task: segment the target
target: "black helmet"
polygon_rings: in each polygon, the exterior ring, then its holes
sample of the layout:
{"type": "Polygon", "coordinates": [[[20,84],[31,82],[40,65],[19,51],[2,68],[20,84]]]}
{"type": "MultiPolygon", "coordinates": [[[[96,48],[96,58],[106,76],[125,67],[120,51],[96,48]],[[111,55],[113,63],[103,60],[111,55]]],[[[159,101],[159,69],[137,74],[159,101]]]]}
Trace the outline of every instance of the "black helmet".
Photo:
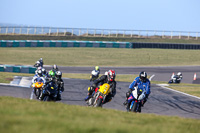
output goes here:
{"type": "Polygon", "coordinates": [[[146,82],[147,77],[147,73],[143,71],[141,73],[140,71],[139,77],[142,82],[146,82]]]}
{"type": "Polygon", "coordinates": [[[59,79],[63,78],[62,77],[62,72],[61,71],[57,71],[56,73],[56,77],[59,79]]]}

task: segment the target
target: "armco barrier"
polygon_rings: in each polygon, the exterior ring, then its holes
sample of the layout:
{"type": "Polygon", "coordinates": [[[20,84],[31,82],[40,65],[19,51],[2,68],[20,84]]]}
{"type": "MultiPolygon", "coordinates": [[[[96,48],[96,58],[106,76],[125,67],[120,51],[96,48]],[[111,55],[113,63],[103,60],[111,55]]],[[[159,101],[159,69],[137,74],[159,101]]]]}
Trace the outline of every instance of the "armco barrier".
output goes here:
{"type": "Polygon", "coordinates": [[[8,72],[23,73],[27,73],[34,74],[36,69],[35,67],[27,66],[20,66],[6,65],[0,65],[0,72],[8,72]]]}
{"type": "Polygon", "coordinates": [[[50,40],[0,40],[0,47],[94,47],[111,48],[132,48],[132,43],[128,42],[119,42],[95,41],[74,41],[50,40]]]}
{"type": "Polygon", "coordinates": [[[176,44],[162,43],[132,43],[133,48],[154,48],[169,49],[200,49],[200,44],[176,44]]]}

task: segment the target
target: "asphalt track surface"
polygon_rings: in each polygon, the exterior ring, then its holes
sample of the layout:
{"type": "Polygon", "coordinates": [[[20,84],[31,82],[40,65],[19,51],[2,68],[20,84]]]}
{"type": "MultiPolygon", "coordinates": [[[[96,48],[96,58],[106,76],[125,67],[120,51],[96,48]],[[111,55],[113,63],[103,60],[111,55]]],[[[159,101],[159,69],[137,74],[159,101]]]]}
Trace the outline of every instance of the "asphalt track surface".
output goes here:
{"type": "MultiPolygon", "coordinates": [[[[153,80],[158,81],[165,81],[167,84],[170,79],[172,75],[172,73],[177,74],[175,73],[181,72],[183,75],[182,83],[191,83],[200,84],[200,66],[171,66],[165,67],[161,66],[163,67],[100,67],[100,73],[102,74],[109,70],[110,69],[111,69],[115,70],[116,74],[134,74],[139,75],[140,72],[143,71],[147,72],[148,76],[155,75],[153,79],[153,80]],[[197,76],[197,80],[193,81],[195,72],[197,76]]],[[[63,72],[64,73],[91,73],[91,71],[95,68],[93,67],[66,67],[58,66],[59,70],[63,72]]],[[[48,66],[44,67],[48,70],[52,69],[52,67],[48,66]]]]}
{"type": "MultiPolygon", "coordinates": [[[[180,116],[181,117],[200,119],[200,99],[193,97],[189,96],[163,88],[156,85],[151,85],[151,94],[146,104],[142,109],[142,113],[152,113],[160,115],[180,116]]],[[[183,76],[182,82],[187,83],[195,83],[200,84],[200,79],[197,74],[200,74],[200,66],[183,66],[181,67],[100,67],[101,73],[102,75],[106,71],[110,69],[115,70],[117,74],[138,74],[142,71],[146,71],[150,76],[155,74],[153,80],[159,81],[163,81],[168,82],[172,74],[173,73],[182,72],[183,76]],[[197,80],[193,82],[194,73],[196,73],[197,75],[197,80]]],[[[91,84],[88,80],[74,79],[64,79],[65,86],[65,90],[62,94],[62,102],[68,104],[86,106],[84,99],[87,94],[87,89],[91,84]]],[[[117,82],[117,93],[112,101],[108,103],[103,106],[105,108],[110,108],[119,110],[126,111],[125,107],[123,105],[125,98],[125,94],[127,90],[130,83],[124,82],[117,82]]],[[[0,85],[0,96],[11,96],[16,97],[25,98],[29,99],[32,91],[30,88],[18,87],[0,85]]],[[[95,67],[63,67],[59,66],[59,70],[60,70],[64,73],[90,73],[95,67]]],[[[50,66],[45,66],[46,69],[49,70],[53,67],[50,66]]]]}
{"type": "MultiPolygon", "coordinates": [[[[177,116],[183,117],[190,118],[200,119],[200,99],[188,96],[172,91],[166,89],[158,86],[156,85],[152,85],[151,91],[152,91],[151,95],[150,95],[148,100],[144,107],[142,109],[142,113],[152,113],[160,115],[164,115],[177,116]]],[[[61,102],[68,104],[86,106],[84,99],[86,97],[87,93],[87,87],[91,85],[91,84],[88,80],[74,79],[64,79],[65,86],[65,90],[62,94],[62,98],[61,102]]],[[[119,110],[126,111],[126,110],[122,103],[124,102],[125,98],[125,93],[127,90],[130,83],[124,82],[117,82],[117,93],[112,101],[102,106],[105,108],[109,108],[119,110]]],[[[0,85],[0,96],[11,96],[16,97],[25,98],[29,99],[31,94],[31,88],[19,87],[0,85]]]]}

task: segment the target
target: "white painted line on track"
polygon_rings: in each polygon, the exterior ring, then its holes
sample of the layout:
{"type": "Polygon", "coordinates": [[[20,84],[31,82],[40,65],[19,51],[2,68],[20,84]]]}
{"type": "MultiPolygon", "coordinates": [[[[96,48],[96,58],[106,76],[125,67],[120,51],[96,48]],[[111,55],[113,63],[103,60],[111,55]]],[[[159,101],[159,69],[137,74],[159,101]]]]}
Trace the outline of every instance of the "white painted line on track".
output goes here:
{"type": "Polygon", "coordinates": [[[0,84],[1,85],[8,86],[19,87],[30,88],[30,86],[22,86],[13,84],[1,83],[0,84]]]}
{"type": "Polygon", "coordinates": [[[162,85],[156,84],[159,86],[165,89],[167,89],[175,92],[180,93],[184,95],[188,96],[199,99],[200,101],[200,97],[194,96],[183,92],[179,91],[166,87],[162,85]]]}
{"type": "Polygon", "coordinates": [[[150,82],[151,80],[155,75],[154,74],[149,78],[150,82]]]}

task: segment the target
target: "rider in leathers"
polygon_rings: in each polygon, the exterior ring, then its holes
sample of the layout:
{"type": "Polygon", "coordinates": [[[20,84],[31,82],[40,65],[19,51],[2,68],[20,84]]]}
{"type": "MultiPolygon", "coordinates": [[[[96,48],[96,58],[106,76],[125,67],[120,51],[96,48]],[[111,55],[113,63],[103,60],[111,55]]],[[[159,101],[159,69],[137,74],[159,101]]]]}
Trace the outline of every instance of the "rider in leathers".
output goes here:
{"type": "Polygon", "coordinates": [[[110,71],[106,72],[106,74],[101,76],[101,77],[95,80],[94,81],[93,85],[91,86],[89,91],[88,94],[88,95],[85,99],[86,102],[91,96],[92,98],[92,95],[96,87],[98,87],[98,85],[103,85],[104,83],[108,83],[110,86],[111,91],[107,96],[105,100],[104,104],[112,100],[113,96],[114,97],[116,93],[116,83],[115,78],[116,74],[114,70],[108,70],[110,71]]]}
{"type": "Polygon", "coordinates": [[[56,82],[58,87],[57,100],[61,100],[61,94],[64,90],[64,81],[62,79],[62,72],[61,71],[57,71],[56,74],[56,82]]]}
{"type": "Polygon", "coordinates": [[[122,104],[127,105],[127,110],[129,107],[131,102],[129,101],[128,100],[128,99],[130,95],[134,89],[134,87],[138,86],[138,88],[144,88],[146,91],[146,95],[143,102],[142,107],[147,100],[150,93],[151,93],[150,88],[150,82],[148,78],[147,77],[147,73],[143,71],[139,74],[139,77],[136,77],[134,81],[130,84],[128,92],[126,94],[126,101],[122,104]]]}
{"type": "MultiPolygon", "coordinates": [[[[47,83],[43,86],[43,91],[40,96],[39,99],[42,101],[44,99],[45,91],[52,88],[52,87],[57,90],[58,87],[56,83],[56,79],[54,76],[49,82],[45,82],[47,83]]],[[[56,94],[53,100],[56,101],[57,97],[57,94],[56,94]]]]}

